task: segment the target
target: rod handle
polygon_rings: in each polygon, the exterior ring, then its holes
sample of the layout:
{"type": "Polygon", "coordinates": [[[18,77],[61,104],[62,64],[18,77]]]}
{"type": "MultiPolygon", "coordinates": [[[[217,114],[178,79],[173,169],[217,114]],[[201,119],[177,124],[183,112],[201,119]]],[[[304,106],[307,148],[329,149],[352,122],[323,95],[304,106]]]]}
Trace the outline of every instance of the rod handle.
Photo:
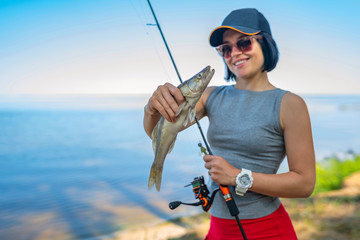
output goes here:
{"type": "Polygon", "coordinates": [[[228,186],[219,184],[219,186],[224,198],[231,215],[232,216],[237,216],[239,213],[239,211],[237,207],[234,199],[231,194],[228,186]]]}

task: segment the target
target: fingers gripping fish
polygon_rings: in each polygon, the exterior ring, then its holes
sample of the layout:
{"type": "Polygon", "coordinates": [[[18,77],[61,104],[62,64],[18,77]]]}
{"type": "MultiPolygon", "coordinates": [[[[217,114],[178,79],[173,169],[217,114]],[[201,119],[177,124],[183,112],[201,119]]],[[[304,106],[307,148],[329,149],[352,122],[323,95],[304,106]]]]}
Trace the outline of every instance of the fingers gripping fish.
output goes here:
{"type": "Polygon", "coordinates": [[[211,70],[210,66],[208,66],[191,78],[178,86],[185,99],[179,106],[179,109],[176,114],[177,118],[177,122],[169,122],[162,116],[153,130],[152,135],[152,141],[155,157],[151,168],[148,186],[151,189],[155,184],[157,190],[160,191],[162,174],[164,161],[167,154],[170,153],[173,148],[178,132],[190,122],[194,121],[196,114],[195,106],[209,83],[214,73],[214,69],[211,70]]]}

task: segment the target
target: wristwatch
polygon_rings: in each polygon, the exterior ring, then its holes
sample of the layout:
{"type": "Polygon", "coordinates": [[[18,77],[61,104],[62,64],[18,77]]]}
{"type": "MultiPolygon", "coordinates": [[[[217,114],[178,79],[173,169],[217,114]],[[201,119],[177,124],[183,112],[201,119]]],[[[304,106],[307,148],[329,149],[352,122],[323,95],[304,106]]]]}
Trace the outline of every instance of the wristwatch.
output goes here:
{"type": "Polygon", "coordinates": [[[235,191],[237,195],[243,196],[252,185],[253,183],[252,172],[249,170],[242,168],[242,171],[237,175],[236,180],[236,184],[235,191]]]}

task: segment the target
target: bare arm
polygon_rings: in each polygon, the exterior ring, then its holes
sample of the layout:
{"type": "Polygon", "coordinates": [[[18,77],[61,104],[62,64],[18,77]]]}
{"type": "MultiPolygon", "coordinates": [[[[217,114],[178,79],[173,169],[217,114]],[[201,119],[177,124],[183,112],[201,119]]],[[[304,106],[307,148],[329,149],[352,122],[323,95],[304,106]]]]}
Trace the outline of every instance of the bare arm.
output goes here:
{"type": "MultiPolygon", "coordinates": [[[[280,118],[284,132],[284,136],[289,168],[289,172],[281,174],[266,174],[253,172],[253,184],[250,190],[259,193],[270,196],[291,198],[306,197],[310,196],[314,188],[316,176],[315,169],[315,157],[311,129],[311,125],[309,116],[305,102],[298,96],[292,93],[288,93],[284,95],[281,105],[280,118]]],[[[204,157],[205,167],[209,169],[213,180],[218,183],[229,185],[236,185],[235,181],[236,175],[242,171],[234,167],[224,159],[218,156],[210,156],[208,155],[204,157]]]]}
{"type": "Polygon", "coordinates": [[[309,114],[305,103],[302,98],[292,93],[288,93],[284,95],[281,107],[280,117],[284,131],[284,136],[287,156],[289,167],[289,172],[281,174],[268,175],[257,173],[254,174],[254,182],[253,187],[251,190],[272,196],[285,197],[307,197],[312,194],[315,184],[316,179],[315,164],[315,157],[312,134],[309,114]]]}

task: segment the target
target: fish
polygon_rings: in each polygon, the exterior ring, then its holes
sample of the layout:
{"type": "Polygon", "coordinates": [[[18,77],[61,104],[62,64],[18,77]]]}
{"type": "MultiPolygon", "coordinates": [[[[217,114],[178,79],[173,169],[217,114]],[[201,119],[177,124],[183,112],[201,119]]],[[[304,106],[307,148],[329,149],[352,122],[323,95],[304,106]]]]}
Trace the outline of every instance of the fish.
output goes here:
{"type": "Polygon", "coordinates": [[[196,115],[196,111],[195,107],[202,94],[208,85],[215,72],[209,65],[191,78],[181,83],[178,87],[184,97],[184,101],[179,106],[179,108],[175,115],[178,119],[174,122],[169,122],[162,116],[152,131],[152,144],[155,155],[153,163],[150,172],[148,184],[150,190],[155,184],[157,191],[160,191],[164,161],[167,155],[172,151],[179,131],[183,129],[190,122],[194,122],[196,115]]]}

